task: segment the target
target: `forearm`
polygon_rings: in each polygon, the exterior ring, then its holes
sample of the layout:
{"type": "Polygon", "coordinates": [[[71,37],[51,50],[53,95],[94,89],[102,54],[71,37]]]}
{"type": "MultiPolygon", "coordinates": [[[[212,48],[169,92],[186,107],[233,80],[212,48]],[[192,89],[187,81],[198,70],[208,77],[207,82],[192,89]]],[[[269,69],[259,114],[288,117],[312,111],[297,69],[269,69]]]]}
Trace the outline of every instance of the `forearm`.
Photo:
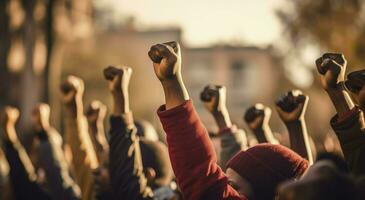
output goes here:
{"type": "Polygon", "coordinates": [[[304,119],[292,122],[290,122],[285,124],[287,128],[289,133],[290,143],[291,148],[300,155],[308,160],[310,164],[313,164],[313,158],[312,151],[310,145],[309,136],[308,136],[306,124],[304,119]]]}
{"type": "Polygon", "coordinates": [[[212,113],[212,114],[218,126],[220,132],[221,131],[225,129],[230,128],[232,127],[232,123],[227,109],[225,108],[219,111],[215,112],[212,113]]]}
{"type": "Polygon", "coordinates": [[[85,116],[79,111],[83,109],[77,109],[79,113],[69,113],[65,120],[65,131],[66,143],[70,146],[72,153],[73,157],[72,161],[75,172],[75,178],[81,189],[83,195],[82,199],[86,199],[92,196],[92,190],[94,179],[93,174],[93,170],[98,169],[99,165],[88,131],[88,125],[85,116]]]}
{"type": "Polygon", "coordinates": [[[117,116],[121,114],[130,112],[129,99],[129,95],[128,91],[120,90],[122,91],[118,91],[112,92],[113,100],[113,115],[117,116]]]}
{"type": "Polygon", "coordinates": [[[279,143],[274,136],[270,127],[268,126],[262,126],[255,129],[252,129],[252,130],[256,137],[259,143],[266,143],[277,144],[279,143]]]}
{"type": "Polygon", "coordinates": [[[164,90],[166,107],[167,110],[178,106],[182,104],[187,100],[189,100],[189,95],[184,84],[181,76],[175,79],[167,80],[161,82],[164,90]]]}
{"type": "Polygon", "coordinates": [[[351,110],[355,107],[353,102],[349,94],[348,93],[342,86],[338,85],[337,88],[329,90],[327,90],[327,92],[338,114],[338,115],[342,116],[345,113],[351,110]]]}

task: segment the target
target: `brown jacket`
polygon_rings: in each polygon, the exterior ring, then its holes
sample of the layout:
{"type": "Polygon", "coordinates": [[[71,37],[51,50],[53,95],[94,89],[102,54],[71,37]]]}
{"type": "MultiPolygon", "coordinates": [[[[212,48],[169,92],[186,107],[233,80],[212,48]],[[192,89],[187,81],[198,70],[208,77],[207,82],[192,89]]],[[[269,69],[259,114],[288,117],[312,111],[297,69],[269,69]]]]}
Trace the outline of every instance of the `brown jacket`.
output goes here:
{"type": "Polygon", "coordinates": [[[360,174],[365,175],[365,127],[364,114],[359,108],[355,108],[340,118],[336,114],[331,120],[331,125],[337,136],[340,142],[342,150],[344,154],[346,160],[350,168],[353,173],[358,175],[360,174]]]}

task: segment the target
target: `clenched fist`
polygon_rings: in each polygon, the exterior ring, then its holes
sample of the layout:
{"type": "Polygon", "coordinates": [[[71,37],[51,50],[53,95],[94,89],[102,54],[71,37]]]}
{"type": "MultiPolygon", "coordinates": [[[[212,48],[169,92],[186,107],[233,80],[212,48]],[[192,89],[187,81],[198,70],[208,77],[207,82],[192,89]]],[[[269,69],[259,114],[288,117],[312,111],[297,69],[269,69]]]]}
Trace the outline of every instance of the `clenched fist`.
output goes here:
{"type": "Polygon", "coordinates": [[[178,78],[181,76],[181,52],[179,44],[177,42],[173,41],[174,42],[168,42],[166,43],[153,45],[148,53],[148,54],[150,58],[153,62],[154,72],[155,70],[156,75],[160,81],[171,80],[178,78]]]}
{"type": "Polygon", "coordinates": [[[294,91],[290,91],[276,102],[276,109],[281,119],[286,123],[292,122],[304,119],[304,117],[307,107],[309,99],[309,97],[305,95],[299,90],[292,90],[294,91]]]}
{"type": "Polygon", "coordinates": [[[129,84],[131,77],[132,73],[132,69],[130,67],[124,66],[121,67],[117,66],[110,66],[105,69],[104,70],[104,76],[107,81],[108,79],[109,84],[109,88],[112,93],[119,93],[123,91],[127,91],[128,90],[129,84]]]}
{"type": "Polygon", "coordinates": [[[246,122],[250,129],[255,130],[264,126],[262,125],[268,125],[271,115],[272,112],[270,108],[265,106],[262,104],[258,103],[248,109],[247,110],[244,115],[244,121],[246,122]]]}
{"type": "Polygon", "coordinates": [[[200,98],[201,100],[204,104],[207,109],[212,113],[216,113],[222,111],[226,109],[226,89],[224,86],[214,85],[207,85],[201,93],[200,98]]]}
{"type": "Polygon", "coordinates": [[[33,123],[36,129],[41,130],[47,130],[50,126],[50,108],[48,104],[42,103],[41,103],[34,108],[32,114],[33,123]]]}
{"type": "Polygon", "coordinates": [[[345,77],[347,62],[343,54],[337,53],[326,53],[315,61],[317,62],[316,63],[317,69],[320,75],[320,78],[322,86],[325,90],[337,89],[339,84],[344,81],[345,77]]]}
{"type": "Polygon", "coordinates": [[[9,140],[13,142],[15,142],[18,140],[17,137],[15,130],[15,126],[17,121],[18,121],[20,114],[18,109],[14,107],[8,106],[7,107],[6,106],[1,114],[1,123],[4,129],[4,136],[5,140],[9,140]]]}
{"type": "Polygon", "coordinates": [[[67,78],[61,85],[62,98],[65,105],[72,105],[76,104],[77,101],[82,100],[82,98],[84,91],[84,82],[79,78],[75,76],[68,76],[67,78]]]}
{"type": "Polygon", "coordinates": [[[86,112],[87,121],[88,119],[89,123],[95,123],[98,121],[102,121],[105,119],[107,110],[106,106],[101,102],[96,100],[93,100],[87,109],[86,112]]]}

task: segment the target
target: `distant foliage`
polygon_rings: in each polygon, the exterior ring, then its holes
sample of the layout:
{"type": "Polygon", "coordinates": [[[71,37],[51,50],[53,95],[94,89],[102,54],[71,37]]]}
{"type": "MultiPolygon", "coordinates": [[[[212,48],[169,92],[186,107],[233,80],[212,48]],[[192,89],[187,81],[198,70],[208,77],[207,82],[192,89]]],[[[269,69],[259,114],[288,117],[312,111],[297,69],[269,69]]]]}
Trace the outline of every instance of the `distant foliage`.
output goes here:
{"type": "MultiPolygon", "coordinates": [[[[323,50],[338,52],[343,52],[350,62],[351,67],[357,68],[365,66],[365,0],[286,0],[287,4],[290,9],[282,9],[277,11],[278,16],[285,27],[289,37],[290,43],[295,47],[300,47],[300,44],[310,43],[316,45],[323,50]]],[[[294,51],[300,51],[300,48],[294,48],[294,51]]]]}

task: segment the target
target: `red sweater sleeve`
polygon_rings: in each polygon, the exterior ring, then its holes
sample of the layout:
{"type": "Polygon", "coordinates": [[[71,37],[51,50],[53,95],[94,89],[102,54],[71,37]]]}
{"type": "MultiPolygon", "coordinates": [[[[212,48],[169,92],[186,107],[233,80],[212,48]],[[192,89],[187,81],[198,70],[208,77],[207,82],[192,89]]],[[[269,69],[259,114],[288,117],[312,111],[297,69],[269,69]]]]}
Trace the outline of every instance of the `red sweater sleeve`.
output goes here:
{"type": "Polygon", "coordinates": [[[243,197],[239,197],[238,193],[230,186],[228,184],[227,178],[217,163],[216,155],[207,131],[201,122],[194,108],[191,100],[190,100],[177,107],[165,111],[165,106],[161,106],[158,111],[159,116],[164,129],[167,135],[167,140],[169,153],[173,169],[179,186],[184,196],[184,199],[192,200],[205,199],[212,199],[216,200],[225,199],[247,199],[243,197]]]}

